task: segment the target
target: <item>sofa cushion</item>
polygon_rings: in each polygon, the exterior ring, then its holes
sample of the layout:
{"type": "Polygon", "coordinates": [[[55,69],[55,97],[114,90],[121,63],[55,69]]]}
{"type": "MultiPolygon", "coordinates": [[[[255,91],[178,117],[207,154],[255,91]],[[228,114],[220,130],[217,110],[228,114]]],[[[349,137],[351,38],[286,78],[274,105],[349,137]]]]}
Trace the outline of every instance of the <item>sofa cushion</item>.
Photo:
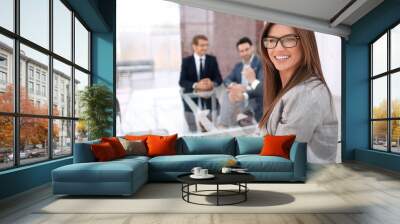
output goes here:
{"type": "Polygon", "coordinates": [[[293,143],[295,141],[296,135],[290,135],[278,136],[266,135],[264,138],[264,142],[263,147],[260,153],[260,155],[265,156],[278,156],[283,157],[287,159],[290,159],[290,150],[293,143]]]}
{"type": "Polygon", "coordinates": [[[117,158],[118,158],[115,151],[110,143],[106,142],[104,142],[97,144],[93,144],[91,145],[91,149],[96,159],[96,161],[100,161],[101,162],[113,160],[117,158]]]}
{"type": "Polygon", "coordinates": [[[167,136],[155,136],[157,135],[148,136],[147,141],[146,139],[148,150],[148,156],[154,157],[155,156],[171,155],[175,155],[176,153],[176,148],[177,134],[173,134],[175,135],[167,136]]]}
{"type": "Polygon", "coordinates": [[[249,172],[292,172],[293,170],[293,163],[289,160],[282,157],[274,156],[270,156],[250,155],[239,155],[235,157],[238,161],[241,168],[247,168],[249,172]]]}
{"type": "Polygon", "coordinates": [[[236,159],[230,155],[222,155],[210,154],[208,155],[185,155],[163,156],[155,157],[149,160],[149,170],[154,172],[155,171],[159,171],[168,172],[172,171],[177,172],[191,172],[192,167],[202,167],[214,172],[218,171],[226,164],[229,159],[236,159]]]}
{"type": "Polygon", "coordinates": [[[102,143],[104,142],[108,142],[112,147],[114,150],[115,154],[117,158],[121,158],[126,156],[126,152],[123,146],[117,137],[105,137],[101,138],[102,143]]]}
{"type": "Polygon", "coordinates": [[[242,136],[241,136],[237,137],[236,136],[237,146],[236,151],[236,155],[251,154],[258,154],[260,153],[263,146],[263,137],[242,136]]]}
{"type": "Polygon", "coordinates": [[[123,146],[126,152],[126,155],[136,155],[145,156],[147,155],[147,151],[146,144],[144,141],[140,140],[128,140],[124,138],[118,137],[119,140],[123,146]]]}
{"type": "Polygon", "coordinates": [[[148,165],[146,162],[139,159],[132,159],[128,160],[124,160],[117,160],[105,162],[101,162],[81,163],[72,164],[57,168],[52,173],[53,177],[53,181],[64,182],[128,182],[132,181],[133,173],[137,172],[143,172],[147,177],[147,169],[144,168],[148,165]],[[142,171],[146,171],[145,173],[142,171]]]}
{"type": "Polygon", "coordinates": [[[180,147],[178,150],[178,154],[194,155],[207,154],[219,154],[234,155],[235,151],[235,142],[233,137],[199,136],[186,136],[181,138],[180,147]]]}

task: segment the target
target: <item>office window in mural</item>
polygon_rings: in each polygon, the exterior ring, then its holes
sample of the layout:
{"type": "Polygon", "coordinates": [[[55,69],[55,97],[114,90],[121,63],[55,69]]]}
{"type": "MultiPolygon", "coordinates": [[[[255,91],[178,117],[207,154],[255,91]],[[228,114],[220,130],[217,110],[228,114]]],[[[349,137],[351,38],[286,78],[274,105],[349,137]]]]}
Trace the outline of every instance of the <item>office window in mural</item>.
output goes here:
{"type": "MultiPolygon", "coordinates": [[[[118,0],[117,5],[117,84],[117,135],[161,134],[166,135],[177,133],[181,136],[190,135],[200,136],[219,135],[223,136],[260,135],[258,126],[263,110],[262,99],[254,97],[244,98],[246,92],[258,86],[257,82],[253,83],[252,74],[258,82],[263,80],[260,46],[260,37],[266,22],[229,14],[182,5],[167,1],[157,0],[144,1],[139,4],[129,0],[118,0]]],[[[336,36],[315,32],[323,73],[334,100],[340,136],[341,87],[341,38],[336,36]]],[[[340,158],[340,150],[338,150],[338,158],[340,158]]]]}

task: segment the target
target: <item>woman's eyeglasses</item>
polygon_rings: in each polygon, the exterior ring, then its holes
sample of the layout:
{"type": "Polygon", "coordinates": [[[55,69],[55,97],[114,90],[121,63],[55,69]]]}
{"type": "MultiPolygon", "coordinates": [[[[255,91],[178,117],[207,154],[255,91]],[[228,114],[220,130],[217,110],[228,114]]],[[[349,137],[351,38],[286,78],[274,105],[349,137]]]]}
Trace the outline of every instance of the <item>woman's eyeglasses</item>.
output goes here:
{"type": "Polygon", "coordinates": [[[291,48],[297,46],[297,43],[300,38],[298,35],[290,34],[288,35],[286,35],[279,38],[273,37],[265,37],[263,40],[264,47],[268,49],[272,49],[276,47],[279,41],[283,47],[286,48],[291,48]]]}

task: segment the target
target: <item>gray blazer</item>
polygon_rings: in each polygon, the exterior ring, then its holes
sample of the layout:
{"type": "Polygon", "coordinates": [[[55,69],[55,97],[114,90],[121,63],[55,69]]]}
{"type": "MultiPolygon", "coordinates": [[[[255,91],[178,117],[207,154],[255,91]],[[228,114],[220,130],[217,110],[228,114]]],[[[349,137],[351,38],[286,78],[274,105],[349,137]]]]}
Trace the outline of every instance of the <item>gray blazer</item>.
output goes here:
{"type": "Polygon", "coordinates": [[[333,103],[333,98],[324,84],[318,79],[314,77],[299,84],[284,94],[275,106],[264,130],[262,130],[262,134],[279,135],[285,135],[292,134],[296,135],[296,141],[308,143],[307,156],[309,162],[326,163],[335,162],[336,160],[338,137],[338,123],[335,110],[333,103]]]}

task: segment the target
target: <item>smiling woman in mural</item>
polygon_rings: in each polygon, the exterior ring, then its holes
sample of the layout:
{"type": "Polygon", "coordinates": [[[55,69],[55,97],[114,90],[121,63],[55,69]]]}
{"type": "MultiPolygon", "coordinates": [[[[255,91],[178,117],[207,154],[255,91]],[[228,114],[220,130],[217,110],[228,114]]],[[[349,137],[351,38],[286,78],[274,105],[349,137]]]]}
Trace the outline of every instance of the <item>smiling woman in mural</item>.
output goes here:
{"type": "Polygon", "coordinates": [[[296,135],[296,141],[308,143],[308,147],[307,154],[309,162],[325,163],[328,162],[335,162],[336,158],[338,134],[338,123],[335,110],[333,103],[333,98],[324,78],[322,71],[314,32],[297,28],[272,23],[268,23],[264,28],[263,34],[261,40],[262,59],[264,64],[264,113],[259,125],[264,134],[275,135],[296,135]]]}

